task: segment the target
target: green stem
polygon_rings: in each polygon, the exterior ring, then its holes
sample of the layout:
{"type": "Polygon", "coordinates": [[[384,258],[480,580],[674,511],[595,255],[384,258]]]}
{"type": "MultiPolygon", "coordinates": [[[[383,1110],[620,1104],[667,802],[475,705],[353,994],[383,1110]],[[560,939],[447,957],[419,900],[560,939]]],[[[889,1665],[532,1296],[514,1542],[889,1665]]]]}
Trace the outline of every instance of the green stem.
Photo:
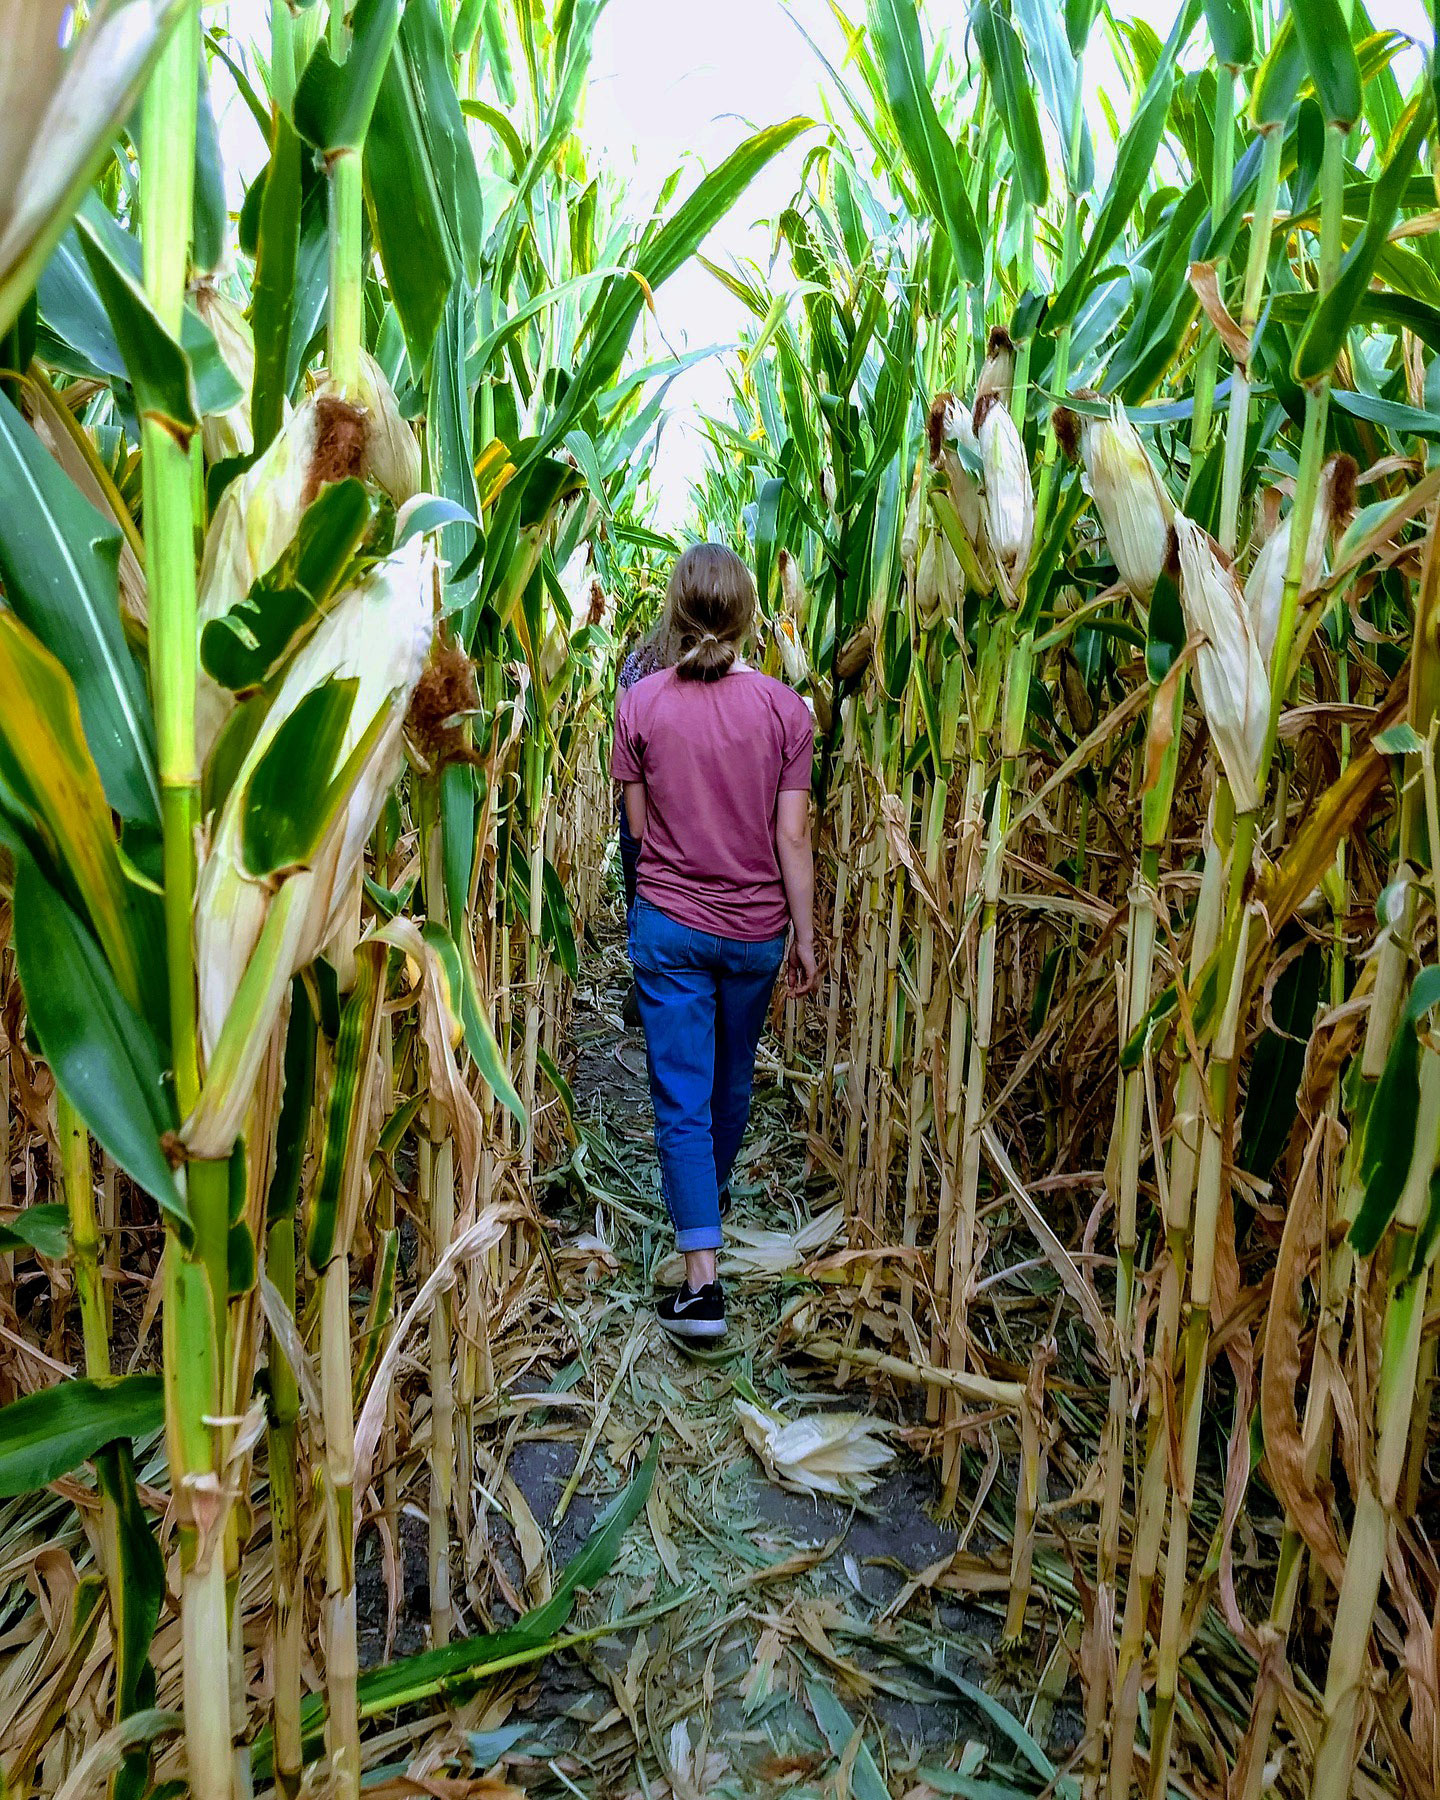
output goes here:
{"type": "MultiPolygon", "coordinates": [[[[1272,130],[1265,136],[1255,202],[1239,323],[1248,343],[1252,345],[1258,324],[1280,178],[1284,141],[1282,131],[1272,130]]],[[[1237,363],[1233,370],[1226,433],[1218,540],[1228,555],[1234,555],[1238,539],[1239,510],[1247,444],[1250,388],[1249,367],[1237,363]]]]}
{"type": "Polygon", "coordinates": [[[352,395],[358,387],[362,341],[363,281],[362,259],[363,189],[360,151],[346,149],[333,154],[329,171],[330,234],[329,241],[329,315],[328,320],[329,376],[341,395],[352,395]]]}
{"type": "MultiPolygon", "coordinates": [[[[185,1181],[194,1242],[186,1246],[170,1231],[165,1260],[164,1364],[171,1471],[180,1523],[185,1718],[189,1780],[194,1800],[230,1800],[229,1652],[224,1559],[219,1528],[201,1533],[193,1509],[193,1479],[218,1475],[219,1444],[207,1421],[221,1414],[227,1298],[228,1194],[224,1164],[193,1164],[185,1181]]],[[[194,483],[190,452],[159,419],[142,418],[145,536],[150,616],[149,642],[162,805],[165,930],[175,1097],[182,1117],[192,1108],[200,1089],[191,926],[194,888],[194,827],[198,818],[199,776],[195,742],[196,594],[194,483]]],[[[144,96],[142,137],[142,255],[145,290],[162,324],[178,338],[183,313],[192,207],[200,30],[198,4],[185,4],[144,96]]]]}
{"type": "Polygon", "coordinates": [[[112,1370],[99,1258],[100,1238],[88,1134],[79,1115],[58,1087],[56,1093],[56,1123],[61,1146],[62,1171],[77,1299],[80,1312],[86,1373],[92,1377],[109,1375],[112,1370]]]}

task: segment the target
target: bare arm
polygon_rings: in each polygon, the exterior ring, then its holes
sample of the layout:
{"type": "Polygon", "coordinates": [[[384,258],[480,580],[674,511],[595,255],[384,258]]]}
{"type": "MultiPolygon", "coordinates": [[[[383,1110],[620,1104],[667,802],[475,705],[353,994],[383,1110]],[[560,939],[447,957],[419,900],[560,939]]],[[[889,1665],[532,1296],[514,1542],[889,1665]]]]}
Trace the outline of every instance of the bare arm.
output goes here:
{"type": "Polygon", "coordinates": [[[795,998],[815,991],[819,980],[813,929],[814,878],[810,820],[810,796],[808,790],[785,790],[777,798],[776,849],[794,933],[791,946],[786,991],[795,998]]]}
{"type": "Polygon", "coordinates": [[[627,782],[622,783],[625,810],[632,836],[638,840],[643,840],[647,819],[646,789],[643,781],[627,782]]]}

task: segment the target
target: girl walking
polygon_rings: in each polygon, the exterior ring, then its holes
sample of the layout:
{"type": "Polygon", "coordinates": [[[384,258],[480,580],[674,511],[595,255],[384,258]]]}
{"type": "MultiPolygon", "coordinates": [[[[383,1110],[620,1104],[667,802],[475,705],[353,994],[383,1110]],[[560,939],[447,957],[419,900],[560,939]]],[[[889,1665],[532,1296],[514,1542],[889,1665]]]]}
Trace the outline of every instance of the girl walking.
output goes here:
{"type": "Polygon", "coordinates": [[[813,876],[809,816],[813,729],[809,710],[793,689],[744,665],[738,652],[755,616],[755,588],[742,561],[722,545],[706,543],[684,551],[671,573],[657,670],[628,687],[619,701],[612,773],[622,786],[630,830],[639,842],[638,889],[630,914],[630,951],[645,1038],[663,1192],[686,1267],[685,1281],[658,1306],[661,1324],[683,1338],[716,1338],[725,1332],[723,1294],[715,1271],[721,1239],[720,1205],[748,1120],[756,1050],[789,936],[788,994],[808,995],[818,983],[813,931],[813,876]]]}

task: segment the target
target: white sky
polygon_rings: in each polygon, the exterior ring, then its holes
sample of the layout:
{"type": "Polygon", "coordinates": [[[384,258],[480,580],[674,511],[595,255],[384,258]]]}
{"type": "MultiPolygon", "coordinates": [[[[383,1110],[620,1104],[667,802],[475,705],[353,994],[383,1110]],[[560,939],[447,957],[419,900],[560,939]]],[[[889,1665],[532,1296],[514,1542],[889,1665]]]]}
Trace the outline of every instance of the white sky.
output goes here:
{"type": "MultiPolygon", "coordinates": [[[[716,6],[691,0],[611,0],[598,25],[582,129],[596,161],[602,159],[618,173],[633,170],[635,212],[647,211],[668,171],[688,158],[693,164],[682,191],[755,128],[799,114],[818,117],[823,71],[795,24],[798,20],[838,65],[844,42],[827,0],[723,0],[716,6]]],[[[673,419],[664,436],[656,476],[661,522],[673,526],[687,516],[689,485],[703,464],[704,442],[695,424],[698,414],[723,408],[728,390],[719,359],[707,359],[679,378],[669,390],[673,419]]],[[[653,353],[734,341],[747,320],[746,310],[697,263],[691,263],[660,289],[650,343],[653,353]]],[[[713,261],[745,256],[766,263],[772,235],[763,222],[775,218],[793,194],[809,137],[802,137],[766,169],[704,248],[713,261]]],[[[243,165],[247,179],[264,157],[258,136],[238,100],[223,104],[222,136],[228,161],[243,165]]],[[[1098,23],[1087,55],[1086,78],[1092,121],[1101,127],[1096,91],[1109,91],[1123,119],[1129,108],[1098,23]]],[[[1431,41],[1426,0],[1369,0],[1373,21],[1431,41]]],[[[268,0],[234,0],[206,11],[215,20],[225,17],[241,42],[253,39],[269,16],[268,0]]],[[[1163,38],[1173,21],[1179,0],[1114,0],[1116,13],[1146,19],[1163,38]]],[[[949,17],[959,25],[968,10],[956,0],[930,0],[925,10],[928,28],[949,17]]],[[[863,17],[863,0],[849,0],[847,11],[863,17]]]]}

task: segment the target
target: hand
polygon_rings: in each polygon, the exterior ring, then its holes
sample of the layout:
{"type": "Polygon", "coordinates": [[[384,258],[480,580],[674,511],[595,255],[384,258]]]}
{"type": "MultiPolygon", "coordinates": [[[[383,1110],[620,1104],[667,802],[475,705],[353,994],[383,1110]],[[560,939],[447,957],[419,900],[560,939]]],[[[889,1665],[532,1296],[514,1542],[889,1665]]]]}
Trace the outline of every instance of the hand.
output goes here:
{"type": "Polygon", "coordinates": [[[791,943],[786,974],[786,998],[797,999],[815,992],[819,985],[819,970],[813,941],[795,938],[791,943]]]}

